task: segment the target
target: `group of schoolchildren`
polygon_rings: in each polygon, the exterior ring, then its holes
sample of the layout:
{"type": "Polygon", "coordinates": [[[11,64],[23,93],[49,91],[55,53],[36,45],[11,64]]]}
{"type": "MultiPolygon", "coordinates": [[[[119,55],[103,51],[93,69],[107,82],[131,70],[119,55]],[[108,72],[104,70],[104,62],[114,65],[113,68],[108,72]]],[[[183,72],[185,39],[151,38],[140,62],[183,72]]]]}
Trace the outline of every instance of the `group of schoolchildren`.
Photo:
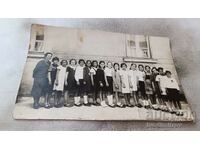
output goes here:
{"type": "Polygon", "coordinates": [[[66,59],[60,60],[57,56],[52,59],[53,53],[46,53],[44,59],[39,61],[36,65],[33,71],[33,76],[34,80],[31,94],[34,100],[33,108],[38,109],[40,106],[39,100],[43,95],[45,98],[45,108],[51,108],[50,99],[54,98],[54,107],[61,107],[65,106],[67,107],[84,105],[89,106],[93,105],[97,106],[110,107],[143,107],[147,109],[152,109],[165,111],[179,115],[183,115],[181,108],[179,86],[176,80],[171,77],[171,71],[166,71],[161,67],[157,68],[155,67],[149,68],[151,66],[132,63],[129,69],[126,63],[113,63],[109,61],[106,64],[104,61],[88,60],[79,59],[77,63],[77,59],[65,60],[66,59]]]}
{"type": "Polygon", "coordinates": [[[74,106],[79,106],[84,105],[89,106],[93,105],[107,107],[143,107],[147,109],[151,109],[160,110],[176,114],[177,115],[182,115],[181,108],[179,91],[179,87],[177,81],[171,77],[171,71],[166,71],[161,67],[157,68],[155,67],[151,68],[147,65],[145,66],[141,64],[138,65],[134,63],[131,64],[130,68],[128,68],[126,63],[113,63],[109,61],[106,63],[103,61],[95,61],[88,60],[86,61],[82,59],[77,60],[75,59],[71,59],[68,61],[64,59],[60,61],[58,57],[53,57],[49,70],[51,81],[51,89],[50,96],[54,96],[54,103],[55,107],[60,107],[64,106],[69,107],[71,106],[70,99],[73,99],[74,106]],[[62,101],[62,96],[64,99],[64,104],[62,101]]]}

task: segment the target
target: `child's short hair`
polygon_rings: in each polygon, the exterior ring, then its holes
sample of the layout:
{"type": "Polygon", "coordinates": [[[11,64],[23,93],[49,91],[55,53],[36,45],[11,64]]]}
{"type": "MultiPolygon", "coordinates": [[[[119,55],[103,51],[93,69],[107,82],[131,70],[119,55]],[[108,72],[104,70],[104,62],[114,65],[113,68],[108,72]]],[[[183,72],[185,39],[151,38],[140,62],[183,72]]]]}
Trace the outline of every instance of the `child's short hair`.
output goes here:
{"type": "Polygon", "coordinates": [[[173,74],[168,70],[164,72],[166,73],[164,74],[170,73],[168,74],[173,74]]]}
{"type": "Polygon", "coordinates": [[[52,57],[53,55],[53,53],[49,52],[48,52],[44,54],[45,59],[49,53],[52,57]]]}
{"type": "Polygon", "coordinates": [[[152,67],[151,72],[153,72],[154,68],[157,72],[159,70],[155,67],[152,67]]]}
{"type": "Polygon", "coordinates": [[[114,63],[113,67],[114,66],[116,65],[120,66],[119,63],[114,63]]]}
{"type": "Polygon", "coordinates": [[[88,62],[92,63],[92,61],[90,60],[86,60],[86,65],[88,62]]]}
{"type": "Polygon", "coordinates": [[[68,63],[68,61],[64,59],[60,62],[61,66],[65,61],[67,65],[68,63]]]}
{"type": "Polygon", "coordinates": [[[138,68],[141,66],[143,69],[144,67],[141,63],[140,65],[139,63],[138,68]]]}
{"type": "Polygon", "coordinates": [[[93,60],[92,62],[92,66],[94,66],[95,61],[96,62],[98,67],[98,61],[97,60],[93,60]]]}
{"type": "Polygon", "coordinates": [[[105,61],[100,61],[99,64],[99,68],[101,68],[100,65],[102,63],[106,64],[105,63],[105,61]]]}
{"type": "Polygon", "coordinates": [[[78,63],[80,64],[82,61],[85,65],[85,61],[83,59],[79,59],[78,63]]]}
{"type": "Polygon", "coordinates": [[[72,61],[76,61],[75,62],[76,65],[77,63],[76,59],[72,58],[73,59],[70,59],[69,63],[70,65],[72,61]]]}
{"type": "Polygon", "coordinates": [[[110,61],[109,61],[108,60],[107,64],[107,66],[110,62],[112,66],[112,62],[110,61]]]}
{"type": "Polygon", "coordinates": [[[99,65],[102,63],[106,64],[105,63],[105,61],[101,61],[100,60],[99,65]]]}
{"type": "Polygon", "coordinates": [[[145,67],[145,71],[147,68],[151,69],[149,65],[146,65],[145,67]]]}
{"type": "Polygon", "coordinates": [[[91,60],[87,60],[86,62],[86,66],[87,65],[89,61],[91,65],[92,64],[91,60]]]}
{"type": "Polygon", "coordinates": [[[57,61],[59,61],[59,58],[58,57],[54,57],[52,60],[52,62],[57,61]]]}
{"type": "Polygon", "coordinates": [[[127,64],[125,63],[121,63],[121,68],[125,65],[127,68],[127,64]]]}
{"type": "Polygon", "coordinates": [[[133,65],[136,67],[137,67],[137,64],[133,63],[131,63],[130,70],[133,65]]]}
{"type": "Polygon", "coordinates": [[[161,71],[165,70],[161,67],[158,67],[158,71],[163,70],[161,71]]]}
{"type": "MultiPolygon", "coordinates": [[[[117,66],[120,67],[119,63],[115,63],[114,62],[113,67],[115,67],[115,65],[119,65],[117,66]]],[[[118,67],[118,69],[119,69],[119,68],[118,67]]]]}

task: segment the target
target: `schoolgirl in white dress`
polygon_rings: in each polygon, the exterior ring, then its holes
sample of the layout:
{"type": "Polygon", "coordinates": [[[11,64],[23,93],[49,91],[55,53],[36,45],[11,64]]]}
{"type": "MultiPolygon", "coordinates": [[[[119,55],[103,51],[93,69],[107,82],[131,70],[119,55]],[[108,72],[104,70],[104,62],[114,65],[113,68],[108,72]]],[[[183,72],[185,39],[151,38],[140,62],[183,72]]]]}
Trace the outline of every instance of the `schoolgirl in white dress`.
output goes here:
{"type": "MultiPolygon", "coordinates": [[[[85,70],[83,70],[85,65],[85,61],[82,59],[80,59],[78,63],[80,64],[76,67],[75,74],[75,79],[77,83],[77,90],[75,98],[75,105],[77,106],[81,106],[82,104],[81,98],[84,96],[84,90],[85,92],[84,87],[85,82],[84,80],[84,76],[83,71],[85,70]]],[[[87,103],[87,100],[85,96],[84,99],[84,103],[87,103]]]]}
{"type": "Polygon", "coordinates": [[[66,76],[66,72],[67,64],[68,64],[67,60],[62,60],[60,64],[61,64],[61,65],[57,67],[57,71],[56,78],[54,86],[54,90],[56,91],[56,96],[55,107],[62,107],[63,104],[61,104],[61,97],[64,91],[64,86],[67,79],[66,76]]]}
{"type": "Polygon", "coordinates": [[[130,83],[129,78],[129,71],[127,69],[127,65],[124,63],[122,63],[121,66],[120,74],[122,86],[122,93],[124,96],[126,103],[127,106],[131,106],[130,101],[130,90],[129,81],[130,83]]]}
{"type": "Polygon", "coordinates": [[[139,106],[139,101],[138,103],[136,92],[137,94],[138,86],[137,88],[138,84],[138,71],[135,69],[137,69],[137,65],[135,64],[131,64],[130,70],[129,71],[130,85],[130,90],[133,96],[134,104],[134,105],[139,106]]]}
{"type": "Polygon", "coordinates": [[[122,88],[120,76],[120,67],[118,63],[114,63],[113,68],[114,68],[112,73],[113,79],[113,90],[115,94],[115,103],[114,101],[115,105],[116,105],[120,107],[122,106],[122,102],[120,98],[119,100],[119,95],[122,91],[122,88]]]}

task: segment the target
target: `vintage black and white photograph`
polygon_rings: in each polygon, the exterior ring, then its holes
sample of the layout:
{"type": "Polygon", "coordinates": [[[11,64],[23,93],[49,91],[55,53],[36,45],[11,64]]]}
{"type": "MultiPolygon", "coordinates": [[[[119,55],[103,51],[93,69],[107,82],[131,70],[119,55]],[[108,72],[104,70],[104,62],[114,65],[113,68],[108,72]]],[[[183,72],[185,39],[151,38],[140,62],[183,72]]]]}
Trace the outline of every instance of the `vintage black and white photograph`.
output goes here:
{"type": "Polygon", "coordinates": [[[15,108],[13,114],[14,119],[33,119],[88,120],[132,120],[171,121],[193,121],[194,119],[188,102],[178,77],[171,53],[170,40],[168,37],[162,37],[147,35],[137,35],[130,33],[120,33],[103,31],[90,29],[72,28],[48,26],[37,24],[32,24],[30,35],[30,41],[27,54],[27,58],[16,101],[15,108]]]}

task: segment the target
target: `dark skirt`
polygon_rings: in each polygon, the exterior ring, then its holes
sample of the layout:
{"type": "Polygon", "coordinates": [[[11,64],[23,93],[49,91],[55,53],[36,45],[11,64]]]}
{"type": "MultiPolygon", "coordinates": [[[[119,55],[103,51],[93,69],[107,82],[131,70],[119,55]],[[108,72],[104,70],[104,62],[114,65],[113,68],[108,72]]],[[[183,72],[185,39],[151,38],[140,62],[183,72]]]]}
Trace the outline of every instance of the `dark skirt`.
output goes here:
{"type": "Polygon", "coordinates": [[[91,78],[89,78],[86,82],[85,80],[84,90],[86,93],[90,93],[93,92],[93,88],[91,80],[91,78]]]}
{"type": "Polygon", "coordinates": [[[93,76],[94,83],[95,84],[91,86],[91,93],[93,93],[95,97],[95,100],[97,98],[98,90],[97,86],[98,84],[97,80],[96,79],[96,75],[93,76]]]}
{"type": "Polygon", "coordinates": [[[97,84],[97,89],[98,93],[100,91],[106,91],[106,85],[105,81],[103,81],[101,82],[103,86],[100,86],[100,82],[98,83],[97,84]]]}
{"type": "Polygon", "coordinates": [[[67,80],[67,86],[64,86],[64,90],[68,91],[68,92],[72,93],[76,92],[78,87],[75,79],[70,79],[72,80],[67,80]]]}
{"type": "Polygon", "coordinates": [[[139,89],[137,89],[141,92],[142,96],[145,96],[146,91],[145,90],[145,85],[144,81],[139,81],[139,89]]]}
{"type": "Polygon", "coordinates": [[[49,93],[50,89],[50,87],[49,83],[48,78],[34,78],[34,81],[32,89],[31,94],[34,98],[41,98],[39,97],[44,96],[48,93],[49,93]]]}
{"type": "Polygon", "coordinates": [[[180,95],[178,90],[176,89],[168,88],[166,89],[167,95],[168,100],[173,101],[180,101],[180,95]]]}
{"type": "Polygon", "coordinates": [[[146,83],[145,86],[145,91],[147,95],[153,95],[153,90],[152,83],[150,79],[146,79],[145,82],[146,83]]]}
{"type": "Polygon", "coordinates": [[[114,93],[113,92],[113,78],[109,76],[107,76],[107,79],[109,86],[106,86],[106,92],[114,93]]]}
{"type": "Polygon", "coordinates": [[[155,94],[159,97],[157,98],[161,98],[162,97],[161,92],[159,87],[159,83],[156,81],[154,82],[155,90],[155,94]]]}
{"type": "Polygon", "coordinates": [[[83,79],[79,79],[79,85],[77,85],[77,94],[78,96],[82,96],[84,94],[85,90],[84,80],[83,79]]]}
{"type": "Polygon", "coordinates": [[[51,79],[51,83],[49,91],[51,95],[52,92],[54,92],[53,87],[54,89],[55,79],[51,79]]]}

